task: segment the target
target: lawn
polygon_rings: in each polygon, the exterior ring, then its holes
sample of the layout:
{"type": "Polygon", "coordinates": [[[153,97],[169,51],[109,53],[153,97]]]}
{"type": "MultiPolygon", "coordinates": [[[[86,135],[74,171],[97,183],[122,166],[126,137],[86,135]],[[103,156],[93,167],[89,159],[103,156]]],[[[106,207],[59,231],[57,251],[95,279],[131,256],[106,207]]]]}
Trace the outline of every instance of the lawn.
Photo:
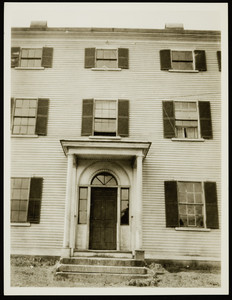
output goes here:
{"type": "Polygon", "coordinates": [[[14,256],[11,257],[11,286],[14,287],[119,287],[140,286],[166,287],[184,287],[191,288],[195,287],[214,288],[220,287],[220,270],[216,268],[208,268],[202,269],[174,266],[176,265],[162,266],[159,264],[152,263],[148,265],[149,271],[151,278],[147,279],[141,279],[118,282],[111,282],[103,277],[99,276],[93,279],[85,280],[76,279],[75,276],[68,278],[60,277],[55,276],[56,265],[59,261],[59,257],[54,257],[22,256],[14,256]]]}

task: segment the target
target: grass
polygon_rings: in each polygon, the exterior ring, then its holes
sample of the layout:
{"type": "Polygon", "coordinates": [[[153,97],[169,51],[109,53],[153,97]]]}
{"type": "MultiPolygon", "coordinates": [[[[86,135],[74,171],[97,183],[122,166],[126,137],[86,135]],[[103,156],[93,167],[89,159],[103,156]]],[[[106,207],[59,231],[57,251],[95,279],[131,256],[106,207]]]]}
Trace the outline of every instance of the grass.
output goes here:
{"type": "Polygon", "coordinates": [[[161,266],[160,264],[151,263],[147,265],[150,278],[148,279],[133,279],[122,282],[115,282],[108,280],[104,277],[98,276],[96,278],[88,280],[81,280],[74,277],[76,276],[66,277],[55,276],[56,266],[59,261],[59,257],[19,256],[15,255],[11,257],[11,286],[14,287],[123,287],[136,286],[140,287],[144,286],[157,287],[202,287],[209,287],[211,288],[220,287],[220,270],[215,268],[209,268],[201,269],[197,268],[181,267],[173,264],[161,266]]]}

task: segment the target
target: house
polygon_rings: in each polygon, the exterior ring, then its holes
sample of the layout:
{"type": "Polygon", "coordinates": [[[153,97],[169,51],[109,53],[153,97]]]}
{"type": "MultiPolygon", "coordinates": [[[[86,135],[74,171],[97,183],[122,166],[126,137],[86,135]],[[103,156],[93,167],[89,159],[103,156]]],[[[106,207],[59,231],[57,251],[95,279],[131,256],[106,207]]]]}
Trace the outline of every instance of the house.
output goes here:
{"type": "Polygon", "coordinates": [[[11,59],[11,254],[24,254],[70,256],[92,252],[133,253],[143,251],[146,259],[199,260],[220,261],[221,233],[220,229],[221,177],[220,155],[221,137],[220,118],[221,100],[221,67],[220,32],[205,30],[185,30],[181,24],[167,24],[164,29],[86,28],[49,28],[46,22],[32,22],[30,28],[12,28],[11,59]]]}

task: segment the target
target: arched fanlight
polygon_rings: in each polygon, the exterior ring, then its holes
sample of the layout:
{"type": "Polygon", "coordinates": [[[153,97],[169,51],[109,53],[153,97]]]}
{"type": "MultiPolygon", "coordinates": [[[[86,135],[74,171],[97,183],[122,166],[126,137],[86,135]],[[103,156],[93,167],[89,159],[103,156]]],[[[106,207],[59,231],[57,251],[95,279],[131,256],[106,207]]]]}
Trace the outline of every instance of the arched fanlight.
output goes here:
{"type": "Polygon", "coordinates": [[[92,180],[91,184],[93,185],[104,186],[117,186],[117,182],[114,176],[110,175],[112,174],[106,172],[102,172],[102,173],[97,174],[92,180]]]}

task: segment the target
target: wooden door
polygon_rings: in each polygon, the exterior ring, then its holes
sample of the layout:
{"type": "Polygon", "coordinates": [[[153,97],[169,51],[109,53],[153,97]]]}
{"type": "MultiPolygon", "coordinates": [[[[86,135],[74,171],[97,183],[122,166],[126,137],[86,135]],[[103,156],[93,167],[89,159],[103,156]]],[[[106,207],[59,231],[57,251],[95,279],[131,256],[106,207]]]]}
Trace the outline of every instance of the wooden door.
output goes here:
{"type": "Polygon", "coordinates": [[[91,198],[90,221],[90,244],[89,242],[90,249],[101,250],[116,250],[116,237],[117,215],[117,188],[97,188],[91,188],[91,198]]]}

